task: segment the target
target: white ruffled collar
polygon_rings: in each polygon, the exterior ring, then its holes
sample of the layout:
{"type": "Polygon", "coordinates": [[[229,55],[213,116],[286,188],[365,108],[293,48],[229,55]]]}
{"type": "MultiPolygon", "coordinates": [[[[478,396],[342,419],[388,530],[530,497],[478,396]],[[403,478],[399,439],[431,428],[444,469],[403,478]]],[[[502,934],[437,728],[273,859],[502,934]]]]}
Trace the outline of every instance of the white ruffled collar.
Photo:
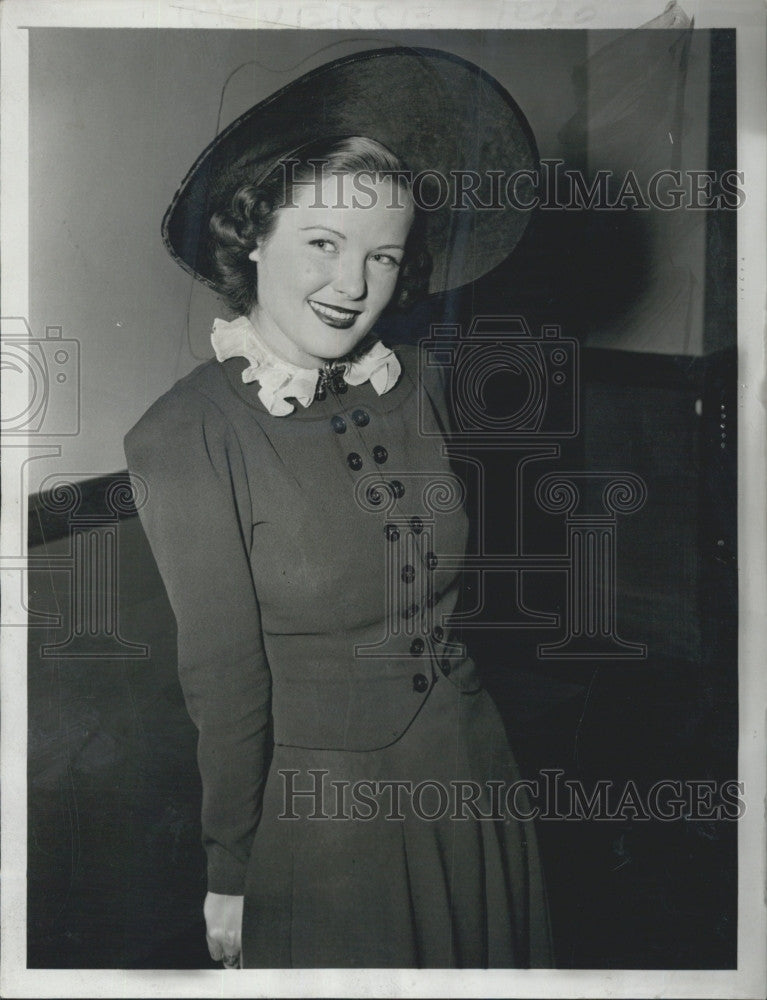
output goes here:
{"type": "MultiPolygon", "coordinates": [[[[277,417],[291,414],[296,407],[287,398],[294,399],[307,408],[315,398],[319,379],[322,373],[321,369],[305,369],[279,358],[264,342],[248,318],[243,316],[229,322],[219,319],[214,320],[211,341],[219,363],[233,357],[244,357],[250,365],[242,371],[242,380],[246,383],[257,381],[260,386],[258,393],[259,398],[268,411],[277,417]]],[[[402,367],[393,351],[377,341],[362,355],[353,361],[340,362],[344,379],[349,385],[358,386],[369,380],[378,395],[386,393],[397,383],[402,367]]]]}

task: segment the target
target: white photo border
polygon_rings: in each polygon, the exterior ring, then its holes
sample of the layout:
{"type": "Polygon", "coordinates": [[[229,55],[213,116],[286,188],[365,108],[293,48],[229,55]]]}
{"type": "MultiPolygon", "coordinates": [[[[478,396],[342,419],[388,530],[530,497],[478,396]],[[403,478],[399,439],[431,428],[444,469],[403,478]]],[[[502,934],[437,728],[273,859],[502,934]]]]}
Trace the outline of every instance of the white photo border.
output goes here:
{"type": "MultiPolygon", "coordinates": [[[[738,164],[745,176],[748,210],[738,216],[738,378],[739,666],[740,716],[739,778],[745,782],[746,815],[739,821],[739,867],[738,968],[732,971],[654,970],[505,970],[501,971],[329,970],[196,971],[26,969],[26,629],[5,628],[1,646],[2,872],[2,968],[0,994],[6,997],[215,997],[388,996],[665,997],[758,998],[767,995],[767,914],[765,908],[765,719],[767,703],[767,673],[764,669],[767,623],[767,537],[765,521],[765,405],[765,235],[767,228],[765,5],[759,1],[683,0],[681,6],[699,28],[736,28],[737,63],[738,164]]],[[[218,29],[346,28],[368,30],[415,28],[635,28],[662,13],[663,0],[524,0],[476,2],[445,0],[440,3],[313,0],[178,0],[5,0],[0,10],[2,121],[0,237],[3,251],[2,316],[28,316],[28,28],[35,26],[218,29]]],[[[15,490],[3,489],[2,545],[7,554],[27,522],[15,490]]],[[[18,587],[18,577],[6,561],[0,564],[4,595],[18,587]]],[[[3,462],[3,480],[12,473],[3,462]]]]}

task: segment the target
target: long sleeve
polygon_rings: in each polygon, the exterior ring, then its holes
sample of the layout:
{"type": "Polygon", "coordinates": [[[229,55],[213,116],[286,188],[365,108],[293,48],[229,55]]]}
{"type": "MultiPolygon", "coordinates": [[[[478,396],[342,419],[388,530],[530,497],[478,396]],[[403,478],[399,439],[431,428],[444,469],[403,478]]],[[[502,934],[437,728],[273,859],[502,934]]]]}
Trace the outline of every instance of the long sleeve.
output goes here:
{"type": "Polygon", "coordinates": [[[251,520],[250,501],[242,454],[238,441],[215,404],[193,388],[175,389],[156,403],[124,439],[130,474],[143,478],[149,495],[139,512],[177,621],[179,675],[188,711],[198,731],[198,759],[203,791],[202,830],[208,861],[208,889],[213,892],[242,895],[252,842],[259,819],[269,751],[270,675],[262,641],[260,615],[246,548],[251,520]]]}

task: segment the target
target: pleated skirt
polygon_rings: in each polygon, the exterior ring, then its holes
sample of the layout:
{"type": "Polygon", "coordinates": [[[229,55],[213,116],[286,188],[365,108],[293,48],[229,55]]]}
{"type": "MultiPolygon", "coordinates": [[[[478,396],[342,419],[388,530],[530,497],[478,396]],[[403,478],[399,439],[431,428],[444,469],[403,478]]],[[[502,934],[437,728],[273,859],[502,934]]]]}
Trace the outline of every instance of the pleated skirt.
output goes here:
{"type": "Polygon", "coordinates": [[[371,752],[312,750],[276,745],[266,785],[262,817],[251,853],[244,907],[242,961],[244,968],[496,968],[551,967],[553,959],[544,881],[532,822],[513,817],[503,805],[506,788],[520,778],[498,711],[486,691],[465,694],[440,676],[406,733],[391,746],[371,752]]]}

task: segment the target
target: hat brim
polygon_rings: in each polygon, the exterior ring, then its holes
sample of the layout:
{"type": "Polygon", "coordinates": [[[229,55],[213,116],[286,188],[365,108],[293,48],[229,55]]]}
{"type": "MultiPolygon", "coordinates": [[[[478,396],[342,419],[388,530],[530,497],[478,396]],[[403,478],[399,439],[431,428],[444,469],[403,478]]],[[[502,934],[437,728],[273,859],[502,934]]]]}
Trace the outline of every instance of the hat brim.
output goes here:
{"type": "MultiPolygon", "coordinates": [[[[392,47],[361,52],[330,62],[296,79],[237,118],[210,143],[188,172],[163,218],[162,233],[166,247],[179,265],[216,290],[209,225],[212,214],[228,205],[234,192],[242,185],[254,181],[289,152],[319,139],[355,135],[375,139],[395,153],[415,176],[431,171],[442,176],[448,186],[434,208],[425,212],[425,239],[433,261],[429,290],[432,294],[469,283],[497,266],[512,252],[524,232],[531,212],[498,197],[499,188],[490,171],[500,171],[507,177],[537,170],[538,156],[534,137],[525,116],[503,86],[482,68],[449,52],[425,48],[392,47]],[[460,174],[472,171],[480,180],[471,197],[461,194],[460,174]]],[[[524,185],[532,183],[526,175],[520,175],[524,185]]]]}

